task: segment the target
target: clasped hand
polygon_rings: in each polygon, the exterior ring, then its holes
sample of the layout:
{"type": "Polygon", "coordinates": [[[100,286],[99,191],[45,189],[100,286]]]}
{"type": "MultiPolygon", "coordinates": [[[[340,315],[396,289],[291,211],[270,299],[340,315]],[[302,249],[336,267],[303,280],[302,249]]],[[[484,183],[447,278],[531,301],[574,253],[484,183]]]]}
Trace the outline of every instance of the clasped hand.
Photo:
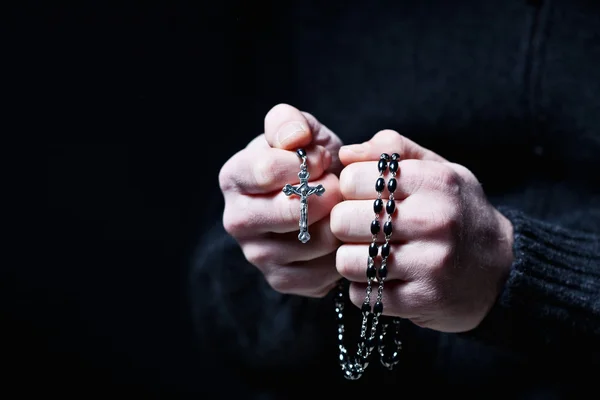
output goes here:
{"type": "Polygon", "coordinates": [[[314,297],[325,296],[342,276],[351,281],[350,300],[359,307],[364,299],[368,250],[371,239],[370,224],[373,218],[373,201],[376,197],[375,182],[378,176],[377,162],[381,153],[400,153],[401,159],[395,194],[397,208],[392,220],[394,229],[384,298],[384,314],[409,319],[419,326],[447,332],[467,331],[476,327],[490,310],[505,282],[512,262],[512,225],[487,199],[477,178],[466,167],[450,162],[392,130],[379,131],[370,141],[344,147],[340,139],[311,115],[283,104],[273,108],[265,117],[265,133],[257,137],[225,163],[220,172],[219,181],[225,200],[223,223],[227,232],[237,240],[247,260],[261,271],[270,285],[278,292],[314,297]],[[309,200],[310,242],[303,244],[297,240],[299,203],[281,192],[286,183],[297,183],[299,162],[294,150],[299,147],[307,148],[311,186],[322,184],[326,189],[323,196],[309,200]]]}

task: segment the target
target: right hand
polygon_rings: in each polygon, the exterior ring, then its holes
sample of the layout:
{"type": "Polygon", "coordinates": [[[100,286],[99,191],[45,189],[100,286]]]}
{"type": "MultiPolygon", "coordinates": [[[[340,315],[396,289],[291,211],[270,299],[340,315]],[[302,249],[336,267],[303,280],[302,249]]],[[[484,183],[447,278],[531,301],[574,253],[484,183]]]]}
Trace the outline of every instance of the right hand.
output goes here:
{"type": "Polygon", "coordinates": [[[335,264],[336,250],[341,244],[331,231],[329,215],[333,207],[342,200],[338,176],[342,168],[337,154],[342,144],[341,140],[312,116],[286,104],[280,104],[271,109],[265,117],[265,133],[255,138],[243,149],[229,159],[222,168],[219,175],[220,186],[225,200],[223,222],[225,229],[239,244],[247,260],[261,271],[272,288],[278,292],[313,297],[324,297],[341,277],[337,272],[335,264]],[[299,183],[298,176],[300,160],[294,151],[298,148],[304,148],[307,152],[307,162],[311,186],[322,184],[326,189],[322,197],[311,196],[308,201],[308,218],[311,240],[304,245],[298,239],[300,203],[298,196],[286,196],[281,189],[288,183],[295,185],[299,183]]]}

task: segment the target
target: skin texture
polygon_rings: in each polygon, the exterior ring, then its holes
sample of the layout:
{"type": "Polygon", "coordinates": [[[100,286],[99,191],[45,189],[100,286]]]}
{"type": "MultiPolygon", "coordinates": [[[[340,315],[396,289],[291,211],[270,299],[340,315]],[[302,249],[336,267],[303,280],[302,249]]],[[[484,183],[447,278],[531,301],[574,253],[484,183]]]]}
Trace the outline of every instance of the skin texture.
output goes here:
{"type": "MultiPolygon", "coordinates": [[[[393,231],[384,296],[384,314],[406,318],[420,326],[447,332],[467,331],[476,327],[490,310],[506,280],[512,261],[512,227],[509,221],[489,203],[476,177],[465,167],[450,162],[392,130],[380,131],[365,143],[342,146],[341,140],[312,116],[288,105],[279,104],[265,116],[265,132],[225,163],[218,177],[225,200],[223,220],[226,231],[236,239],[249,262],[257,267],[276,291],[310,297],[324,297],[342,275],[351,281],[350,299],[357,307],[363,302],[366,283],[366,262],[371,235],[369,227],[373,217],[372,205],[376,195],[374,183],[378,176],[377,163],[381,153],[399,153],[401,157],[396,193],[396,210],[392,217],[393,231]],[[327,190],[322,197],[309,200],[310,243],[303,244],[298,241],[299,198],[286,196],[280,189],[287,183],[296,184],[299,161],[293,150],[303,146],[307,151],[312,185],[323,184],[327,190]]],[[[386,188],[383,198],[390,196],[386,188]]]]}

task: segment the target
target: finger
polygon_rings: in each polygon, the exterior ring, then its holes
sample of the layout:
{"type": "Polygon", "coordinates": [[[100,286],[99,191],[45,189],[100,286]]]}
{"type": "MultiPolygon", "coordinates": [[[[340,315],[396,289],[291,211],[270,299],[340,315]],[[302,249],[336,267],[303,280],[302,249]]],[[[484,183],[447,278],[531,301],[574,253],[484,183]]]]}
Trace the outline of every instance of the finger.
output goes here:
{"type": "MultiPolygon", "coordinates": [[[[416,160],[401,160],[399,164],[398,171],[395,178],[397,187],[394,193],[395,199],[403,199],[418,192],[430,190],[449,192],[453,190],[459,179],[458,173],[446,163],[416,160]]],[[[380,175],[375,161],[352,163],[343,169],[340,175],[340,188],[344,198],[352,200],[374,199],[377,195],[375,184],[380,175]]],[[[388,185],[392,177],[389,173],[383,176],[387,185],[382,193],[383,198],[389,197],[388,185]]]]}
{"type": "Polygon", "coordinates": [[[274,265],[268,267],[264,272],[265,277],[270,286],[276,291],[281,293],[298,295],[310,297],[324,297],[336,284],[340,277],[334,266],[335,258],[335,253],[309,261],[304,261],[282,266],[274,265]]]}
{"type": "MultiPolygon", "coordinates": [[[[460,221],[454,206],[438,195],[413,195],[402,201],[396,202],[396,209],[391,218],[392,232],[391,242],[401,242],[436,237],[446,229],[453,233],[455,229],[454,225],[460,221]]],[[[371,223],[374,219],[373,200],[352,200],[339,203],[331,211],[331,230],[336,237],[343,242],[350,243],[370,243],[372,239],[372,234],[370,229],[371,223]]],[[[381,231],[388,217],[383,212],[379,220],[381,231]]],[[[379,237],[383,237],[381,232],[379,237]]]]}
{"type": "Polygon", "coordinates": [[[341,165],[338,153],[342,143],[341,139],[312,115],[306,112],[302,112],[296,108],[287,104],[279,104],[271,109],[267,114],[265,118],[265,138],[270,147],[291,150],[309,146],[310,144],[322,146],[329,152],[332,158],[332,162],[330,165],[330,171],[338,174],[341,169],[341,165]]]}
{"type": "Polygon", "coordinates": [[[272,147],[287,150],[296,150],[297,148],[309,146],[313,138],[307,119],[299,109],[286,104],[278,104],[271,109],[265,117],[264,125],[265,129],[265,137],[268,144],[272,147]]]}
{"type": "Polygon", "coordinates": [[[251,240],[244,241],[240,241],[240,245],[247,260],[254,265],[258,267],[271,264],[280,265],[286,265],[296,262],[309,261],[313,259],[319,258],[336,251],[341,243],[331,232],[329,224],[329,218],[326,217],[312,225],[310,230],[311,240],[305,244],[299,241],[296,232],[281,234],[276,234],[270,233],[251,240]]]}
{"type": "MultiPolygon", "coordinates": [[[[387,262],[387,275],[386,282],[393,280],[412,281],[421,278],[440,262],[440,258],[447,257],[448,253],[444,247],[436,242],[426,241],[413,241],[403,244],[392,244],[390,253],[387,262]]],[[[369,251],[369,244],[345,244],[338,248],[336,259],[336,268],[341,275],[351,281],[358,282],[367,282],[366,274],[369,251]]],[[[378,257],[375,261],[378,269],[382,262],[378,257]]],[[[381,255],[381,247],[378,254],[381,255]]]]}
{"type": "Polygon", "coordinates": [[[339,156],[339,150],[343,144],[342,140],[327,127],[320,122],[311,114],[306,112],[302,112],[307,121],[313,137],[312,143],[325,147],[329,152],[331,154],[332,160],[331,164],[328,170],[338,175],[341,172],[342,166],[339,156]]]}
{"type": "Polygon", "coordinates": [[[253,150],[259,150],[266,149],[270,147],[265,138],[265,137],[264,133],[259,135],[249,142],[247,146],[246,145],[246,149],[253,150]]]}
{"type": "MultiPolygon", "coordinates": [[[[395,281],[385,282],[382,300],[383,306],[383,314],[408,319],[421,319],[424,314],[428,314],[438,306],[441,299],[424,281],[413,281],[409,282],[395,281]]],[[[366,287],[365,283],[352,282],[349,288],[349,297],[351,302],[356,306],[360,307],[364,301],[366,287]]]]}
{"type": "MultiPolygon", "coordinates": [[[[301,160],[295,152],[269,147],[259,147],[261,142],[258,138],[256,144],[251,142],[250,147],[237,153],[224,164],[219,175],[219,180],[221,188],[224,192],[232,190],[245,194],[265,194],[280,191],[286,183],[295,184],[299,182],[298,173],[300,169],[301,160]]],[[[306,148],[307,154],[307,166],[311,179],[318,179],[331,163],[331,155],[321,146],[311,146],[306,148]]]]}
{"type": "Polygon", "coordinates": [[[341,161],[345,166],[355,162],[366,161],[375,161],[379,159],[381,154],[385,153],[389,154],[396,153],[400,154],[400,159],[412,159],[429,160],[443,162],[447,160],[432,151],[421,146],[409,139],[392,130],[384,130],[379,132],[370,140],[361,144],[347,146],[343,146],[340,150],[339,154],[341,161]]]}
{"type": "MultiPolygon", "coordinates": [[[[228,233],[237,238],[253,237],[259,234],[270,232],[278,233],[297,232],[299,228],[300,210],[300,200],[298,196],[292,195],[288,197],[281,190],[273,194],[261,196],[226,195],[225,208],[223,216],[223,224],[228,233]]],[[[327,173],[320,179],[311,183],[311,187],[322,184],[326,191],[320,196],[313,195],[308,198],[308,223],[313,224],[327,216],[335,205],[341,201],[338,180],[333,174],[327,173]]]]}

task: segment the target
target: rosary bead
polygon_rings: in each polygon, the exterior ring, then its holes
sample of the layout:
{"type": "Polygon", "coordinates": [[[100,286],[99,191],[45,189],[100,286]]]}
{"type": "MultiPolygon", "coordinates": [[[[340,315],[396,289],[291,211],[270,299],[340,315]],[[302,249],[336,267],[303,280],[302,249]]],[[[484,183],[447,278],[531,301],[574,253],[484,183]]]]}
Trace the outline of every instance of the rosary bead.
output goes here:
{"type": "Polygon", "coordinates": [[[387,258],[389,256],[390,252],[390,244],[388,243],[384,243],[382,247],[381,254],[383,258],[387,258]]]}
{"type": "Polygon", "coordinates": [[[400,160],[400,155],[397,153],[393,153],[391,156],[391,160],[396,161],[400,160]]]}
{"type": "Polygon", "coordinates": [[[374,265],[369,265],[367,269],[367,278],[368,278],[372,279],[376,277],[376,273],[377,273],[376,269],[374,265]]]}
{"type": "Polygon", "coordinates": [[[361,345],[370,353],[374,348],[375,346],[375,342],[374,338],[368,337],[364,337],[366,338],[361,338],[360,341],[361,345]]]}
{"type": "Polygon", "coordinates": [[[383,365],[389,368],[398,363],[400,358],[398,352],[394,351],[391,355],[387,355],[383,357],[381,361],[383,365]]]}
{"type": "Polygon", "coordinates": [[[399,165],[398,166],[398,161],[394,160],[389,163],[389,168],[390,172],[394,173],[398,171],[399,165]]]}
{"type": "Polygon", "coordinates": [[[383,200],[381,199],[376,199],[374,202],[373,208],[375,213],[378,214],[382,211],[383,207],[383,200]]]}
{"type": "Polygon", "coordinates": [[[379,269],[378,273],[379,277],[379,278],[384,279],[387,277],[387,267],[386,265],[382,265],[379,269]]]}
{"type": "Polygon", "coordinates": [[[384,159],[380,159],[378,163],[378,169],[381,173],[385,171],[387,167],[387,161],[384,159]]]}
{"type": "Polygon", "coordinates": [[[373,310],[374,313],[378,315],[382,314],[383,310],[383,303],[378,301],[378,302],[375,303],[373,310]]]}
{"type": "Polygon", "coordinates": [[[377,192],[381,192],[384,190],[385,186],[385,180],[381,177],[379,178],[378,178],[376,182],[376,186],[375,187],[377,192]]]}
{"type": "Polygon", "coordinates": [[[384,225],[384,228],[383,228],[385,235],[391,235],[393,230],[391,221],[387,221],[384,225]]]}
{"type": "Polygon", "coordinates": [[[375,346],[375,342],[374,338],[368,337],[367,339],[366,337],[365,343],[366,347],[370,350],[368,351],[372,351],[375,346]]]}
{"type": "Polygon", "coordinates": [[[298,156],[302,158],[306,157],[306,151],[303,149],[298,149],[296,152],[298,156]]]}
{"type": "Polygon", "coordinates": [[[384,160],[388,161],[390,160],[390,156],[386,153],[382,153],[380,157],[380,159],[384,159],[384,160]]]}
{"type": "Polygon", "coordinates": [[[363,303],[361,307],[361,311],[364,313],[368,313],[371,312],[371,305],[368,303],[363,303]]]}
{"type": "Polygon", "coordinates": [[[376,257],[378,253],[378,247],[376,243],[371,243],[369,247],[369,256],[372,257],[376,257]]]}
{"type": "Polygon", "coordinates": [[[394,213],[396,207],[395,205],[395,201],[391,199],[387,201],[386,208],[386,212],[391,215],[392,214],[394,213]]]}
{"type": "Polygon", "coordinates": [[[375,219],[375,220],[372,221],[370,228],[372,234],[375,235],[379,233],[380,231],[380,225],[379,221],[375,219]]]}
{"type": "Polygon", "coordinates": [[[397,187],[397,180],[394,178],[390,178],[390,179],[388,182],[388,189],[390,193],[394,193],[397,187]]]}

